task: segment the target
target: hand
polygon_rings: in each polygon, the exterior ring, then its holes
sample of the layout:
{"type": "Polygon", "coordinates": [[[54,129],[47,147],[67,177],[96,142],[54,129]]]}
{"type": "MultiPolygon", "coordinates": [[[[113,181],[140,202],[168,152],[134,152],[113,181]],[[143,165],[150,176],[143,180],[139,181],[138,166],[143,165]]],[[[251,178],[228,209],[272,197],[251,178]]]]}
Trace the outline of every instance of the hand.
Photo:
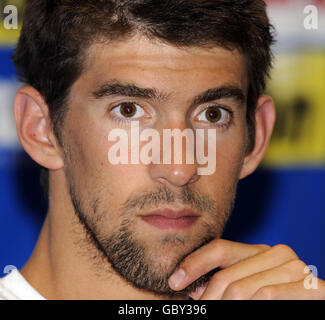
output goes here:
{"type": "Polygon", "coordinates": [[[294,251],[289,247],[285,245],[277,245],[273,247],[266,245],[252,245],[229,241],[222,239],[215,239],[206,245],[200,248],[185,258],[180,265],[178,270],[169,278],[169,285],[175,291],[183,289],[201,276],[216,268],[222,269],[214,274],[207,285],[190,294],[193,299],[208,300],[231,299],[258,299],[262,300],[266,299],[279,300],[287,299],[291,300],[302,299],[325,299],[325,282],[316,278],[311,279],[316,281],[318,289],[307,289],[306,284],[306,277],[310,280],[313,276],[304,262],[300,260],[294,251]],[[183,281],[180,276],[178,281],[172,282],[178,277],[173,277],[181,268],[180,275],[184,274],[183,281]]]}

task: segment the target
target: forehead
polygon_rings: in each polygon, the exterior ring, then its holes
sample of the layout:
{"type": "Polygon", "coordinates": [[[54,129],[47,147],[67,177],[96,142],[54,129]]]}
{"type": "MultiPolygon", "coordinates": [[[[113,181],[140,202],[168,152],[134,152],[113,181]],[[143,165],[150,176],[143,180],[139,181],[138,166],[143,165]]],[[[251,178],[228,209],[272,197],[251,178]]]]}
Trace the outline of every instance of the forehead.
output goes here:
{"type": "Polygon", "coordinates": [[[168,91],[175,91],[179,89],[183,92],[204,89],[208,86],[214,87],[220,85],[231,85],[239,87],[246,93],[247,87],[247,76],[245,60],[243,56],[236,50],[231,51],[221,47],[206,48],[196,47],[189,47],[181,48],[139,36],[136,36],[130,39],[121,41],[94,43],[88,50],[84,71],[82,77],[87,79],[87,84],[96,86],[103,82],[110,80],[116,80],[130,82],[134,82],[139,85],[145,87],[152,86],[164,88],[168,91]]]}

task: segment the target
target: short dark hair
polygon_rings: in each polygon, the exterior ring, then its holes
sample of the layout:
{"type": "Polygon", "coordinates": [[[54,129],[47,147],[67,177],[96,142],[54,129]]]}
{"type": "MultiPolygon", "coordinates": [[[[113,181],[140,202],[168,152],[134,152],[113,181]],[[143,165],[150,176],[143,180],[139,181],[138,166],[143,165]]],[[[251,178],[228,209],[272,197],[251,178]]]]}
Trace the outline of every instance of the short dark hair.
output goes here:
{"type": "MultiPolygon", "coordinates": [[[[274,42],[273,28],[266,13],[266,5],[263,0],[115,0],[29,0],[25,9],[23,25],[19,41],[14,53],[13,58],[20,80],[36,88],[43,96],[48,105],[54,132],[60,143],[60,129],[63,123],[70,89],[82,72],[85,51],[95,41],[102,37],[112,40],[123,40],[138,32],[151,38],[155,38],[172,45],[182,47],[190,46],[203,47],[221,46],[225,48],[238,50],[245,56],[248,73],[249,85],[247,97],[247,119],[250,141],[250,149],[252,148],[255,134],[254,115],[258,97],[263,93],[272,63],[272,52],[271,47],[274,42]]],[[[42,171],[41,178],[42,187],[48,192],[48,171],[42,171]]]]}

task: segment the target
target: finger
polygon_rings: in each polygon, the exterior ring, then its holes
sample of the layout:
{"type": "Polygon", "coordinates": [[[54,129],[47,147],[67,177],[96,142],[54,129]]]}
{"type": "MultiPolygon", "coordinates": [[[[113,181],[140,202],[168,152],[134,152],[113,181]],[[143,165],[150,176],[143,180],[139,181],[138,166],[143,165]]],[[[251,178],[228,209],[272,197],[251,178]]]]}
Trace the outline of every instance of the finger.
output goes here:
{"type": "Polygon", "coordinates": [[[304,272],[306,265],[303,261],[299,260],[292,260],[275,268],[274,268],[261,272],[252,275],[243,279],[234,282],[229,285],[226,289],[221,299],[224,300],[236,300],[240,299],[243,300],[247,300],[251,298],[259,289],[266,286],[275,285],[283,283],[290,283],[298,281],[303,279],[307,276],[304,272]]]}
{"type": "Polygon", "coordinates": [[[266,245],[253,245],[230,241],[222,239],[214,239],[206,245],[200,248],[185,258],[177,269],[169,279],[169,286],[174,290],[181,290],[190,284],[201,276],[218,267],[223,268],[227,267],[239,261],[255,255],[269,249],[270,247],[266,245]]]}
{"type": "Polygon", "coordinates": [[[297,255],[295,253],[290,247],[283,245],[277,245],[254,256],[245,259],[234,264],[229,267],[218,272],[213,275],[206,290],[201,298],[203,300],[216,300],[221,299],[226,289],[233,283],[250,276],[279,266],[291,260],[298,259],[297,255]]]}
{"type": "Polygon", "coordinates": [[[325,282],[322,280],[314,277],[314,282],[318,284],[313,287],[307,286],[305,280],[295,282],[287,284],[280,284],[271,286],[267,286],[260,289],[256,292],[252,298],[252,300],[325,300],[325,282]]]}
{"type": "Polygon", "coordinates": [[[189,294],[190,297],[195,300],[199,300],[201,296],[202,296],[208,285],[207,283],[203,285],[198,288],[193,292],[189,294]]]}

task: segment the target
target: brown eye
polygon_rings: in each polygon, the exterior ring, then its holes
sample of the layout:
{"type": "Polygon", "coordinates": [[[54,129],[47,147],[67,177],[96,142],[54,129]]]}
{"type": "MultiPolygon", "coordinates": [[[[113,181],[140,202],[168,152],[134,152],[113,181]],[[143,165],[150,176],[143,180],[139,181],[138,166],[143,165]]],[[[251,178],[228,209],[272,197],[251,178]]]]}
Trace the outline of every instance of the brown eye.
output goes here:
{"type": "Polygon", "coordinates": [[[217,122],[221,119],[222,115],[220,108],[216,106],[212,106],[208,108],[207,107],[206,113],[206,117],[208,121],[213,122],[217,122]]]}
{"type": "Polygon", "coordinates": [[[127,117],[132,117],[136,114],[137,110],[137,109],[134,103],[122,103],[120,107],[120,111],[122,116],[127,117]]]}
{"type": "Polygon", "coordinates": [[[123,102],[118,105],[111,110],[111,113],[115,115],[116,117],[127,120],[132,119],[138,119],[144,116],[145,115],[145,111],[144,110],[141,106],[136,103],[132,102],[123,102]]]}
{"type": "Polygon", "coordinates": [[[223,125],[229,123],[231,119],[231,115],[230,111],[226,110],[226,109],[216,105],[212,105],[205,109],[197,116],[197,120],[202,121],[208,122],[210,123],[223,125]]]}

